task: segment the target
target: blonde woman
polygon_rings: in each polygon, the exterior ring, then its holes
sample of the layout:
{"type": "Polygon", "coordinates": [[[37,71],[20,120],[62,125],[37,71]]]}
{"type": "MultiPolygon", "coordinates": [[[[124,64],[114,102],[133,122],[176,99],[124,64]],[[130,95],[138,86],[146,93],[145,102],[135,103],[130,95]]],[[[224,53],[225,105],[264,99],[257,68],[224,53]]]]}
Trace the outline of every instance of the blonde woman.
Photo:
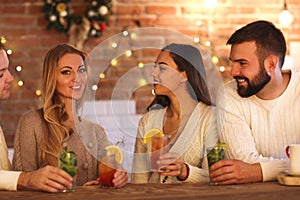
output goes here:
{"type": "MultiPolygon", "coordinates": [[[[32,171],[47,165],[57,166],[59,153],[65,145],[68,149],[76,152],[78,157],[78,162],[77,185],[83,185],[88,182],[95,180],[98,176],[98,167],[97,154],[103,150],[109,143],[106,135],[102,127],[84,119],[78,115],[78,110],[82,105],[84,95],[88,80],[88,67],[85,62],[86,55],[82,52],[66,44],[61,44],[49,50],[44,59],[42,82],[42,94],[44,104],[42,108],[25,113],[21,118],[18,125],[15,137],[14,148],[13,166],[15,170],[32,171]]],[[[120,187],[126,184],[128,178],[126,172],[119,170],[115,173],[114,187],[120,187]]],[[[54,184],[50,180],[50,184],[54,184]]]]}

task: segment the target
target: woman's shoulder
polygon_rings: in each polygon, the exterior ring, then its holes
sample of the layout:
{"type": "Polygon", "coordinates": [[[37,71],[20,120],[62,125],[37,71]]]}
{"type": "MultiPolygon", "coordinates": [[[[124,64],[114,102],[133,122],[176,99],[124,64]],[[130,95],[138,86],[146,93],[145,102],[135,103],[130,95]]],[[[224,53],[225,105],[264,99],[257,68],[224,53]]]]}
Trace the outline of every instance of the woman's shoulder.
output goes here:
{"type": "Polygon", "coordinates": [[[40,120],[42,116],[42,109],[32,109],[34,110],[30,110],[22,114],[22,115],[20,119],[20,121],[28,121],[32,122],[38,120],[40,120]]]}
{"type": "Polygon", "coordinates": [[[100,130],[104,132],[104,128],[99,124],[92,121],[88,119],[81,117],[80,122],[77,126],[78,127],[80,127],[86,129],[95,129],[100,130]]]}
{"type": "Polygon", "coordinates": [[[166,110],[166,108],[161,108],[159,109],[154,109],[147,112],[141,117],[140,122],[140,123],[144,123],[155,120],[156,119],[158,119],[163,118],[166,110]]]}

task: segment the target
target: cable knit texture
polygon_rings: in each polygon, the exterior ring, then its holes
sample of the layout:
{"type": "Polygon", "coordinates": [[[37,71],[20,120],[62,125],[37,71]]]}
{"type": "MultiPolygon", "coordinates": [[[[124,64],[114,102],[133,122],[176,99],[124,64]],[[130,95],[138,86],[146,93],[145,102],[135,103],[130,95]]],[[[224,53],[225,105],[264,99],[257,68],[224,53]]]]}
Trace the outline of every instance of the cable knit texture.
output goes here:
{"type": "Polygon", "coordinates": [[[221,140],[228,144],[230,149],[229,156],[232,158],[239,159],[249,163],[260,163],[263,174],[263,181],[268,181],[275,180],[278,173],[288,169],[289,163],[285,151],[287,145],[296,143],[300,144],[300,125],[299,121],[300,105],[300,86],[299,82],[300,78],[300,72],[298,68],[284,73],[291,73],[291,78],[287,88],[278,98],[271,100],[264,100],[260,99],[254,95],[247,98],[241,98],[237,92],[237,85],[235,81],[228,83],[225,87],[226,96],[225,100],[218,105],[219,116],[223,116],[218,120],[220,129],[222,129],[221,140]]]}
{"type": "MultiPolygon", "coordinates": [[[[98,176],[98,163],[97,159],[99,151],[103,150],[109,143],[106,135],[102,127],[89,121],[82,119],[76,126],[75,131],[68,139],[65,143],[69,150],[73,150],[77,153],[78,159],[77,185],[82,185],[88,181],[95,180],[98,176]]],[[[40,145],[42,135],[46,128],[45,120],[41,118],[38,110],[34,110],[24,114],[20,119],[17,128],[14,145],[13,167],[15,170],[30,171],[36,170],[42,167],[42,155],[40,145]]]]}
{"type": "MultiPolygon", "coordinates": [[[[169,151],[178,153],[183,161],[188,164],[190,171],[188,178],[183,182],[208,182],[208,169],[207,160],[203,158],[203,148],[206,141],[209,141],[215,143],[217,139],[215,123],[213,119],[214,117],[213,112],[214,108],[206,105],[200,102],[191,115],[188,121],[177,140],[169,151]]],[[[164,177],[161,177],[157,172],[150,172],[150,167],[151,165],[149,155],[150,157],[151,148],[150,143],[146,144],[143,143],[144,134],[150,129],[155,128],[162,130],[166,112],[166,109],[160,109],[158,110],[153,110],[144,115],[140,121],[139,124],[137,137],[135,145],[135,152],[133,166],[132,182],[136,183],[159,182],[161,183],[164,177]]],[[[168,177],[166,183],[182,182],[175,177],[168,177]]]]}

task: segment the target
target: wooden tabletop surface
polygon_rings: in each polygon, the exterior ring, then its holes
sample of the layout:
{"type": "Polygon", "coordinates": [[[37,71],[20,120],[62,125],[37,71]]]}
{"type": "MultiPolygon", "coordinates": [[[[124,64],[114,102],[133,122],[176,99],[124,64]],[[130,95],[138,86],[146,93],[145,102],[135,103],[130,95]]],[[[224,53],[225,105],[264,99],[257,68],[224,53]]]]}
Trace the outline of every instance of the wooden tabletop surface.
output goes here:
{"type": "Polygon", "coordinates": [[[238,200],[242,199],[249,200],[259,200],[263,199],[270,200],[287,200],[300,199],[300,186],[289,186],[281,185],[277,182],[267,182],[265,183],[258,183],[234,185],[222,186],[215,186],[207,184],[192,184],[188,183],[178,184],[128,184],[124,187],[119,189],[109,188],[101,188],[98,186],[94,186],[78,187],[75,192],[65,193],[49,193],[33,191],[0,191],[0,200],[13,200],[17,199],[28,200],[44,200],[48,199],[55,200],[85,200],[83,199],[92,200],[138,200],[136,199],[148,200],[152,199],[156,200],[170,199],[175,200],[179,199],[184,200],[195,199],[224,200],[229,199],[238,200]]]}

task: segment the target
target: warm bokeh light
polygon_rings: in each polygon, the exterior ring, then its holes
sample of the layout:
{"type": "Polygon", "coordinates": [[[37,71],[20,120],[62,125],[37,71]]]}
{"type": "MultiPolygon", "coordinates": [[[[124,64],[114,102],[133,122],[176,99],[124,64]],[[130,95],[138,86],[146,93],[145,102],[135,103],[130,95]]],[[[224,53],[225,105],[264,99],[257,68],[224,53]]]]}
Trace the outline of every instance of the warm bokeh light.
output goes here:
{"type": "Polygon", "coordinates": [[[114,66],[116,66],[118,62],[117,61],[116,59],[112,59],[111,61],[111,65],[114,66]]]}
{"type": "Polygon", "coordinates": [[[3,44],[7,43],[6,42],[6,38],[3,36],[1,36],[0,42],[3,44]]]}
{"type": "Polygon", "coordinates": [[[224,66],[220,66],[219,69],[220,72],[224,72],[225,71],[225,67],[224,66]]]}
{"type": "Polygon", "coordinates": [[[293,15],[287,10],[284,10],[280,13],[279,17],[279,21],[282,26],[287,27],[291,25],[294,19],[293,15]]]}
{"type": "Polygon", "coordinates": [[[112,43],[111,47],[112,45],[112,48],[117,48],[118,44],[117,46],[117,43],[112,43]]]}
{"type": "Polygon", "coordinates": [[[139,62],[138,65],[139,68],[143,68],[144,67],[144,63],[143,62],[139,62]]]}
{"type": "Polygon", "coordinates": [[[16,71],[18,71],[18,72],[22,71],[22,67],[20,65],[16,67],[16,71]]]}
{"type": "Polygon", "coordinates": [[[8,49],[7,52],[8,55],[11,55],[13,51],[10,49],[8,49]]]}
{"type": "Polygon", "coordinates": [[[104,79],[105,78],[105,74],[104,73],[100,73],[99,76],[100,79],[104,79]]]}
{"type": "Polygon", "coordinates": [[[123,36],[128,36],[129,32],[128,34],[128,31],[123,31],[123,36]]]}
{"type": "Polygon", "coordinates": [[[195,37],[194,40],[195,43],[199,43],[200,42],[200,38],[199,37],[195,37]]]}
{"type": "Polygon", "coordinates": [[[205,7],[212,9],[216,8],[218,2],[216,1],[218,0],[205,0],[205,7]]]}
{"type": "Polygon", "coordinates": [[[132,51],[131,50],[127,50],[125,53],[127,57],[130,57],[132,55],[132,51]]]}
{"type": "Polygon", "coordinates": [[[215,65],[216,64],[219,62],[219,58],[216,56],[212,56],[212,61],[215,65]]]}
{"type": "Polygon", "coordinates": [[[40,91],[42,90],[36,90],[35,93],[37,96],[40,96],[42,92],[40,91]]]}
{"type": "Polygon", "coordinates": [[[98,86],[97,85],[93,85],[91,86],[92,90],[96,91],[98,88],[98,86]]]}
{"type": "Polygon", "coordinates": [[[135,33],[133,33],[130,35],[131,39],[136,39],[137,37],[135,33]]]}
{"type": "Polygon", "coordinates": [[[24,85],[24,82],[20,80],[19,82],[18,80],[18,84],[20,87],[24,85]]]}

